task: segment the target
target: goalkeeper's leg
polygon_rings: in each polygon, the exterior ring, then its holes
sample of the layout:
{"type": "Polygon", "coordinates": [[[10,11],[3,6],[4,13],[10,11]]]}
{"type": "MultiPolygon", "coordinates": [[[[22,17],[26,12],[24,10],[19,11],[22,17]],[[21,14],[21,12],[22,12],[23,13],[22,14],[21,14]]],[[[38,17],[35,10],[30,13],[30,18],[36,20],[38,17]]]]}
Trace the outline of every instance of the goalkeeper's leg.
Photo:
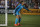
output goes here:
{"type": "Polygon", "coordinates": [[[17,24],[19,16],[20,15],[16,15],[16,18],[14,26],[19,26],[17,24]]]}
{"type": "Polygon", "coordinates": [[[21,16],[19,14],[19,18],[18,25],[19,25],[23,26],[20,24],[21,20],[21,16]]]}

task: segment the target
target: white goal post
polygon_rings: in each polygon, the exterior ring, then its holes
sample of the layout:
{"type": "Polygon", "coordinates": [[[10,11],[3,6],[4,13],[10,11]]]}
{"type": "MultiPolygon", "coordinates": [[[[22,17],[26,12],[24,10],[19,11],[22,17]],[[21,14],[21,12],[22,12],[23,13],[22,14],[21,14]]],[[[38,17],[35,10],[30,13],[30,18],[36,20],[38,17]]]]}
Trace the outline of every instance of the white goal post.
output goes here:
{"type": "Polygon", "coordinates": [[[0,24],[0,26],[7,26],[7,0],[5,0],[5,24],[0,24]]]}

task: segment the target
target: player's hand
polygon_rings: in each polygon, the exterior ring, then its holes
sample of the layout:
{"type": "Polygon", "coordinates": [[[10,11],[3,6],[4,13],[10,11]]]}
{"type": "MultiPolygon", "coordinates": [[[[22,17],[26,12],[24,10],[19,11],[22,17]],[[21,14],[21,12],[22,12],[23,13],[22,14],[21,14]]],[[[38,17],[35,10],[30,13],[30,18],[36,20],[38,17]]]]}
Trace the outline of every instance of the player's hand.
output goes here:
{"type": "Polygon", "coordinates": [[[31,11],[30,11],[31,13],[33,12],[31,11]]]}
{"type": "Polygon", "coordinates": [[[32,13],[32,11],[30,9],[29,11],[32,13]]]}

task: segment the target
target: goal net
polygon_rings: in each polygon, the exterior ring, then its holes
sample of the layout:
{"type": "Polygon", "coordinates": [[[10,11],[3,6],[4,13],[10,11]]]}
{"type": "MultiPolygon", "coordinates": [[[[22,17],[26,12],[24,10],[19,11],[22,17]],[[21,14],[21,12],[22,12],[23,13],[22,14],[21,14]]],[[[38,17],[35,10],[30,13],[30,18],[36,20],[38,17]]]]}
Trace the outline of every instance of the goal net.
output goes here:
{"type": "Polygon", "coordinates": [[[7,26],[7,0],[5,0],[5,2],[4,9],[0,9],[0,26],[7,26]]]}

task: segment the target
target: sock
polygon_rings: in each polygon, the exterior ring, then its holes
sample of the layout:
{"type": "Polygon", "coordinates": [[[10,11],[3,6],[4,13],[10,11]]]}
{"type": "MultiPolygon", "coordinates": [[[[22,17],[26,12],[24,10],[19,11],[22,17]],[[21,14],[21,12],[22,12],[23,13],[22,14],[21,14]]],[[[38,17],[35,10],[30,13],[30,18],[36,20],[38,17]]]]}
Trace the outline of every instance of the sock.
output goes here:
{"type": "Polygon", "coordinates": [[[18,21],[18,18],[16,18],[15,23],[16,25],[18,21]]]}
{"type": "Polygon", "coordinates": [[[17,23],[20,23],[21,19],[22,18],[19,18],[19,22],[17,23]]]}

